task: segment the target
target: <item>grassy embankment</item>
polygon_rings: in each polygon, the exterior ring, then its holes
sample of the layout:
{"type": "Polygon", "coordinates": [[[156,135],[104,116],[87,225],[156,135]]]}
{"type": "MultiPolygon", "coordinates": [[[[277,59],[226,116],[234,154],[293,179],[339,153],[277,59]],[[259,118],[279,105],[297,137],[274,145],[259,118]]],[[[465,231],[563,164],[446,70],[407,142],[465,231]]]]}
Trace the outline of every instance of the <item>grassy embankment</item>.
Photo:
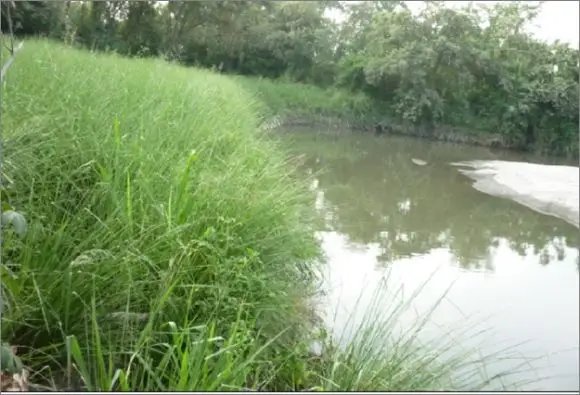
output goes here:
{"type": "Polygon", "coordinates": [[[309,353],[314,316],[307,296],[315,291],[314,275],[321,252],[311,230],[312,217],[306,185],[293,177],[282,152],[273,142],[258,137],[259,107],[234,79],[199,70],[176,67],[157,60],[135,60],[83,52],[48,43],[28,41],[11,68],[2,102],[2,125],[5,141],[4,173],[12,180],[9,202],[29,220],[28,233],[22,241],[5,229],[3,235],[2,284],[6,307],[2,316],[2,341],[19,346],[19,354],[33,373],[29,381],[57,388],[71,387],[80,376],[89,390],[224,390],[249,389],[402,390],[477,388],[485,383],[474,375],[462,384],[450,381],[450,375],[465,361],[461,355],[442,365],[425,349],[416,349],[411,330],[406,339],[391,339],[389,347],[376,345],[376,340],[389,338],[389,325],[379,321],[342,352],[329,346],[320,358],[309,353]]]}
{"type": "Polygon", "coordinates": [[[334,127],[366,127],[372,130],[375,124],[382,119],[378,108],[369,97],[361,93],[356,93],[334,88],[322,88],[312,85],[264,78],[235,76],[234,79],[246,90],[259,100],[260,105],[259,109],[260,113],[267,117],[279,117],[284,123],[292,125],[300,124],[327,125],[334,127]]]}

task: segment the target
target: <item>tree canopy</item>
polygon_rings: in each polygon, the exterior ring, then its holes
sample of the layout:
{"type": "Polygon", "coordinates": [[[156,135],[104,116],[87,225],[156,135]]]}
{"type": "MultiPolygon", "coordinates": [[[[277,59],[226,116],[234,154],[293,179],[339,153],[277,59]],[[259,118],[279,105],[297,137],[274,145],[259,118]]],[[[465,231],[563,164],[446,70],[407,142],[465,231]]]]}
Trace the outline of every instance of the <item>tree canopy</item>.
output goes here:
{"type": "Polygon", "coordinates": [[[450,7],[439,1],[427,1],[420,12],[411,12],[403,1],[274,1],[270,0],[216,1],[144,1],[89,1],[71,2],[31,1],[15,2],[12,14],[16,35],[45,35],[96,50],[111,50],[130,56],[161,56],[188,66],[215,68],[223,72],[285,79],[327,87],[335,86],[368,95],[385,116],[423,126],[454,125],[498,133],[513,146],[528,148],[542,147],[552,152],[578,155],[579,97],[579,51],[562,42],[544,43],[524,30],[540,11],[541,5],[523,2],[506,2],[490,5],[470,4],[462,8],[450,7]],[[340,23],[328,16],[330,10],[340,10],[344,19],[340,23]]]}

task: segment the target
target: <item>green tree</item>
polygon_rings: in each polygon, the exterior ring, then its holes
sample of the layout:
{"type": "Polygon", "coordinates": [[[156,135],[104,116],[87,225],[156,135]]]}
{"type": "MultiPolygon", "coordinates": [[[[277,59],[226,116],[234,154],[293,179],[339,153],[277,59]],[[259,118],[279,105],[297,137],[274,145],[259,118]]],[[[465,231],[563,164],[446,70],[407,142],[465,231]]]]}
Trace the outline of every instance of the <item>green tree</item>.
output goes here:
{"type": "Polygon", "coordinates": [[[126,18],[119,24],[120,34],[123,41],[126,53],[133,56],[154,56],[158,55],[161,49],[162,38],[160,26],[158,22],[159,17],[155,1],[129,1],[128,5],[126,18]]]}
{"type": "MultiPolygon", "coordinates": [[[[373,114],[380,112],[385,120],[430,132],[441,126],[455,126],[480,133],[493,132],[501,136],[502,144],[516,148],[541,150],[557,153],[578,155],[578,92],[579,74],[578,51],[562,43],[547,43],[533,37],[525,30],[541,9],[541,3],[505,2],[488,5],[470,4],[461,8],[448,6],[443,2],[429,0],[419,12],[411,12],[403,1],[368,1],[364,2],[243,0],[195,1],[89,1],[69,2],[29,1],[16,2],[12,14],[16,33],[23,35],[47,35],[59,38],[96,50],[113,50],[132,56],[162,56],[185,65],[213,68],[223,72],[279,78],[325,86],[336,86],[348,89],[373,102],[373,114]],[[341,10],[344,20],[340,23],[327,18],[330,10],[341,10]]],[[[8,25],[3,11],[3,28],[8,25]]],[[[2,2],[4,12],[10,3],[2,2]]]]}
{"type": "Polygon", "coordinates": [[[62,38],[64,31],[64,5],[62,2],[40,1],[1,1],[0,8],[2,19],[2,32],[8,32],[9,26],[8,16],[10,16],[13,33],[19,36],[35,36],[39,35],[48,36],[55,38],[62,38]]]}

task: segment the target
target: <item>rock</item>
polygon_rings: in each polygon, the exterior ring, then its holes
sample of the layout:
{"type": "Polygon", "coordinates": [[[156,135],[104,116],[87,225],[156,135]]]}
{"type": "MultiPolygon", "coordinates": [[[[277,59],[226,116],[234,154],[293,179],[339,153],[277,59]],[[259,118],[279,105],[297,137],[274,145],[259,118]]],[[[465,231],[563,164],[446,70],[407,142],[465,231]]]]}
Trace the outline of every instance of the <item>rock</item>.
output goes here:
{"type": "Polygon", "coordinates": [[[423,160],[414,158],[412,158],[411,161],[415,164],[419,166],[423,166],[427,165],[427,162],[423,160]]]}
{"type": "Polygon", "coordinates": [[[20,373],[12,373],[2,372],[0,375],[0,392],[29,392],[28,378],[29,374],[27,370],[23,369],[20,373]]]}

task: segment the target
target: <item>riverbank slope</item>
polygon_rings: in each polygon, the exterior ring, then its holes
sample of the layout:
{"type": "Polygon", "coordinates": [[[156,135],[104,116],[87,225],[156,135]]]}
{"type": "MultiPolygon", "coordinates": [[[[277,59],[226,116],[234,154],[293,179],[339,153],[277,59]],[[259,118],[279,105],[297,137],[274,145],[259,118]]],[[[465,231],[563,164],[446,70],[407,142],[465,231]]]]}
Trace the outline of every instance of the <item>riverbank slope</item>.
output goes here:
{"type": "Polygon", "coordinates": [[[173,390],[387,390],[478,389],[490,384],[474,374],[466,382],[451,381],[451,373],[464,367],[464,349],[455,359],[436,360],[432,352],[408,339],[392,339],[389,327],[380,322],[370,325],[373,334],[354,341],[344,350],[335,349],[330,341],[311,333],[317,321],[310,296],[316,292],[320,248],[313,231],[314,216],[307,184],[295,178],[283,151],[258,131],[260,106],[234,79],[205,71],[178,67],[159,60],[140,60],[80,51],[43,41],[27,41],[10,70],[2,99],[2,127],[4,132],[3,207],[22,213],[30,225],[23,239],[7,227],[2,236],[2,340],[18,347],[17,352],[32,373],[29,380],[39,388],[62,389],[168,391],[173,390]],[[322,356],[310,352],[311,342],[318,339],[325,346],[322,356]]]}

